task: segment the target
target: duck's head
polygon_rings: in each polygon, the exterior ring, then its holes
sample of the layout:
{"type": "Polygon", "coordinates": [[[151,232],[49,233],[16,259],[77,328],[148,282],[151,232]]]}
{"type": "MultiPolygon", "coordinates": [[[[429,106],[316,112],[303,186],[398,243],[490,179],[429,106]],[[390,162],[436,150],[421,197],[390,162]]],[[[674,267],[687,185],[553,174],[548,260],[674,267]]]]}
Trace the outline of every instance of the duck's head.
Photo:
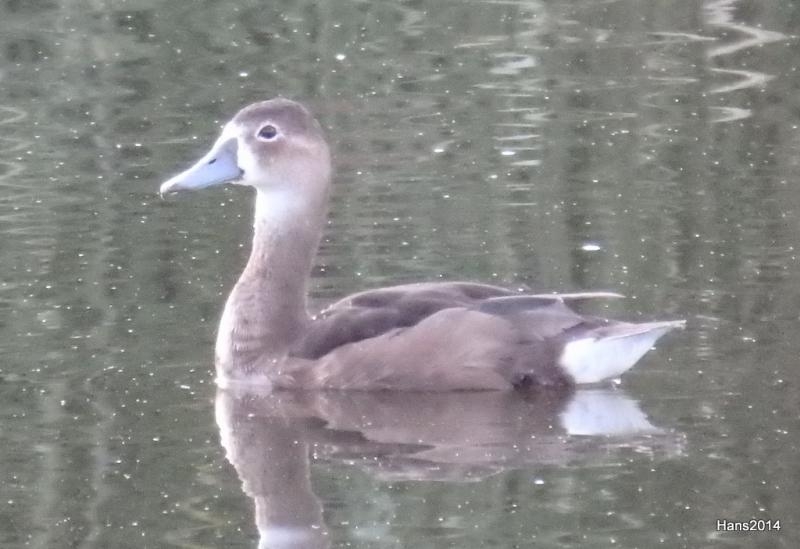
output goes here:
{"type": "Polygon", "coordinates": [[[229,182],[253,187],[262,192],[285,191],[295,194],[325,195],[330,180],[331,162],[329,150],[321,127],[308,110],[299,103],[281,98],[251,104],[242,109],[224,127],[221,134],[209,152],[191,167],[162,184],[159,192],[163,195],[185,190],[199,189],[229,182]]]}

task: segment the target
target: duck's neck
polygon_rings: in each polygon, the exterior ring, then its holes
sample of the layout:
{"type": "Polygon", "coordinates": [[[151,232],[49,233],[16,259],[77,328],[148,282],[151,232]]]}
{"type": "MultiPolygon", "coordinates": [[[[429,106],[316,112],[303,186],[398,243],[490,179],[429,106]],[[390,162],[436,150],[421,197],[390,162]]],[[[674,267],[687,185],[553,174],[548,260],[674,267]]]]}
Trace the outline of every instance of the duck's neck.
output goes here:
{"type": "Polygon", "coordinates": [[[290,189],[256,193],[254,232],[251,254],[246,266],[227,301],[219,329],[216,351],[218,366],[225,375],[247,374],[260,367],[261,362],[284,354],[295,338],[302,334],[309,319],[306,306],[308,281],[325,219],[326,197],[310,198],[290,189]]]}

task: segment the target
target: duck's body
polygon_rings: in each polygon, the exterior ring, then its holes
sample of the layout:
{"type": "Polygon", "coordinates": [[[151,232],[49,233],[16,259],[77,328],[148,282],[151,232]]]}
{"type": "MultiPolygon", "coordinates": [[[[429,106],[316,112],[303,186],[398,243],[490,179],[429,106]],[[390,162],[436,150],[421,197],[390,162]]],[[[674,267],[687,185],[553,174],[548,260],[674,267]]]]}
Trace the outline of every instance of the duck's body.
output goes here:
{"type": "Polygon", "coordinates": [[[282,98],[247,106],[229,122],[212,150],[194,166],[163,184],[161,194],[231,181],[256,187],[254,238],[250,259],[226,304],[218,334],[216,349],[217,380],[222,384],[267,384],[275,387],[300,389],[411,390],[500,390],[524,387],[563,387],[617,377],[635,363],[662,334],[684,323],[679,321],[632,324],[578,315],[566,305],[573,300],[617,296],[609,293],[526,295],[493,286],[461,282],[412,284],[367,291],[343,299],[313,318],[306,310],[307,283],[326,217],[331,171],[330,155],[320,126],[302,105],[282,98]]]}

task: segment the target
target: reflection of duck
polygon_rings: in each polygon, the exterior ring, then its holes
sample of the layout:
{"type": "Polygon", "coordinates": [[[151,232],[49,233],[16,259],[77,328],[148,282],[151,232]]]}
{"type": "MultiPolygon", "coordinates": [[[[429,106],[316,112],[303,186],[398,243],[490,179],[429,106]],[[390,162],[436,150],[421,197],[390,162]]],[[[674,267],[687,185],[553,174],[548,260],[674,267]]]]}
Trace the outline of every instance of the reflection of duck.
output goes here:
{"type": "Polygon", "coordinates": [[[242,481],[243,491],[254,500],[256,526],[259,532],[259,547],[275,549],[280,547],[308,549],[330,547],[328,534],[323,522],[321,504],[312,489],[309,468],[309,446],[303,437],[305,417],[285,417],[271,409],[264,410],[257,399],[247,396],[235,401],[220,390],[216,404],[216,414],[222,442],[229,460],[234,466],[242,481]]]}
{"type": "Polygon", "coordinates": [[[366,291],[343,299],[312,319],[306,312],[307,281],[326,217],[331,175],[330,153],[320,126],[304,107],[286,99],[274,99],[245,107],[226,126],[211,151],[195,165],[161,185],[162,194],[205,187],[230,181],[256,188],[255,231],[250,259],[227,301],[219,329],[216,348],[218,379],[223,384],[268,384],[288,388],[388,389],[448,391],[540,386],[568,386],[616,377],[628,369],[666,332],[683,324],[683,320],[634,324],[578,315],[566,305],[578,299],[610,297],[616,294],[524,295],[493,286],[459,282],[413,284],[366,291]]]}
{"type": "Polygon", "coordinates": [[[681,437],[663,433],[649,422],[636,403],[619,390],[579,389],[573,393],[544,391],[539,393],[488,392],[415,393],[413,400],[401,392],[325,391],[277,391],[260,394],[221,389],[217,391],[216,416],[226,454],[241,479],[245,493],[254,500],[256,520],[262,547],[325,547],[332,543],[323,519],[323,505],[311,486],[310,457],[335,466],[353,464],[384,480],[469,482],[503,471],[546,464],[610,464],[620,455],[613,450],[632,449],[670,456],[680,452],[681,437]],[[566,436],[571,434],[604,436],[566,436]]]}

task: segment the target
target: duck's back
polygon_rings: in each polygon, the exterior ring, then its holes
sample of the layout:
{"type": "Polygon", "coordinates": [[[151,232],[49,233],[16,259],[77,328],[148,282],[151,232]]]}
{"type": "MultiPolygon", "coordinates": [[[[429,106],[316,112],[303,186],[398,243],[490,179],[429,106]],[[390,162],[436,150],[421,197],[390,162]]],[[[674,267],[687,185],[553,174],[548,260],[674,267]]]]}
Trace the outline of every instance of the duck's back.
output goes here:
{"type": "MultiPolygon", "coordinates": [[[[321,313],[292,347],[282,370],[293,374],[282,378],[279,384],[308,388],[432,390],[493,390],[517,387],[568,387],[580,381],[562,362],[567,347],[571,342],[608,338],[621,339],[630,333],[643,333],[642,325],[612,322],[575,313],[564,303],[570,300],[617,296],[609,293],[525,295],[490,285],[457,282],[412,284],[362,292],[339,301],[321,313]]],[[[635,356],[634,363],[649,346],[635,356]]],[[[621,367],[613,367],[612,374],[621,367]]]]}

